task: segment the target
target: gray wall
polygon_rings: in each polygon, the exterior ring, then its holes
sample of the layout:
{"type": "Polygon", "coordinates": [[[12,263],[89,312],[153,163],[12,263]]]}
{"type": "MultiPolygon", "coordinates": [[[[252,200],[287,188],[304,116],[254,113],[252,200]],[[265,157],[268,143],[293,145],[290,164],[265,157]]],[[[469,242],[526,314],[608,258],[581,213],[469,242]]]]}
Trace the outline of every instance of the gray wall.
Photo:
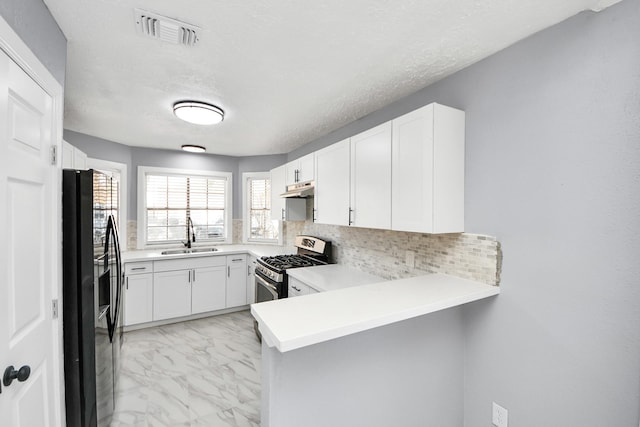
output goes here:
{"type": "Polygon", "coordinates": [[[491,426],[491,401],[495,401],[509,410],[510,425],[521,427],[638,426],[640,406],[640,178],[640,0],[627,0],[599,13],[585,12],[542,32],[425,89],[288,154],[293,159],[433,101],[466,110],[466,231],[494,235],[501,242],[504,255],[500,297],[491,301],[475,303],[465,308],[465,427],[491,426]]]}
{"type": "Polygon", "coordinates": [[[464,347],[462,317],[459,310],[450,309],[284,353],[263,344],[262,358],[262,427],[460,427],[463,423],[463,388],[464,384],[463,361],[464,347]]]}
{"type": "Polygon", "coordinates": [[[1,0],[0,5],[0,14],[51,73],[62,86],[65,82],[66,54],[67,40],[42,0],[1,0]]]}
{"type": "Polygon", "coordinates": [[[242,205],[241,200],[242,194],[241,177],[243,172],[258,172],[267,171],[286,162],[286,155],[239,157],[189,153],[175,150],[165,150],[131,147],[107,140],[64,129],[64,139],[87,154],[89,157],[127,164],[129,177],[128,194],[128,219],[133,220],[137,219],[137,166],[167,167],[172,168],[229,172],[233,173],[233,218],[242,218],[242,205]]]}

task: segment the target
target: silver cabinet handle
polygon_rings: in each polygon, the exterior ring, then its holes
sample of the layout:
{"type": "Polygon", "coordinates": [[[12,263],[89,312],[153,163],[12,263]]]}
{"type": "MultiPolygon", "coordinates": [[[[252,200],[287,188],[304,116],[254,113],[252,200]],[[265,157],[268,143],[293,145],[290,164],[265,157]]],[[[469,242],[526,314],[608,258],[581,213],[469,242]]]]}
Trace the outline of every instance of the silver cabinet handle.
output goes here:
{"type": "Polygon", "coordinates": [[[314,208],[313,210],[312,221],[315,222],[316,222],[316,217],[317,209],[314,208]]]}
{"type": "Polygon", "coordinates": [[[352,225],[353,223],[352,218],[352,214],[354,211],[353,209],[349,208],[349,214],[348,221],[348,225],[352,225]]]}
{"type": "Polygon", "coordinates": [[[286,209],[282,208],[282,219],[284,222],[285,218],[285,210],[286,209]]]}
{"type": "Polygon", "coordinates": [[[300,292],[300,288],[299,290],[296,286],[292,285],[292,287],[295,291],[300,292]]]}
{"type": "Polygon", "coordinates": [[[197,281],[196,280],[196,271],[195,269],[191,271],[193,271],[193,282],[197,281]]]}
{"type": "Polygon", "coordinates": [[[126,277],[126,289],[128,290],[129,289],[128,282],[129,280],[128,279],[130,278],[126,277]]]}
{"type": "Polygon", "coordinates": [[[250,268],[251,268],[248,264],[247,267],[247,275],[250,276],[251,274],[250,268]]]}
{"type": "Polygon", "coordinates": [[[191,270],[189,270],[188,273],[188,280],[190,284],[191,282],[191,270]]]}
{"type": "Polygon", "coordinates": [[[232,263],[233,262],[243,261],[243,260],[242,258],[238,258],[236,259],[232,259],[232,263]]]}
{"type": "Polygon", "coordinates": [[[228,268],[228,277],[230,277],[230,266],[226,267],[228,268]]]}
{"type": "Polygon", "coordinates": [[[146,267],[137,267],[130,269],[133,271],[137,271],[146,270],[146,267]]]}

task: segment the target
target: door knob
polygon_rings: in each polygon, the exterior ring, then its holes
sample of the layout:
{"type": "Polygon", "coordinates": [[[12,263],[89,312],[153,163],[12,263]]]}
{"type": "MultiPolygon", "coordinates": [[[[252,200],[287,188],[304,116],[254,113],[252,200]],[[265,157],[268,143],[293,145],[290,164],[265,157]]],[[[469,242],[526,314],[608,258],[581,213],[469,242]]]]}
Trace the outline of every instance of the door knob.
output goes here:
{"type": "Polygon", "coordinates": [[[4,386],[10,386],[14,379],[16,379],[20,382],[24,382],[29,378],[31,369],[28,365],[22,366],[17,372],[13,365],[6,367],[3,377],[3,382],[4,386]]]}

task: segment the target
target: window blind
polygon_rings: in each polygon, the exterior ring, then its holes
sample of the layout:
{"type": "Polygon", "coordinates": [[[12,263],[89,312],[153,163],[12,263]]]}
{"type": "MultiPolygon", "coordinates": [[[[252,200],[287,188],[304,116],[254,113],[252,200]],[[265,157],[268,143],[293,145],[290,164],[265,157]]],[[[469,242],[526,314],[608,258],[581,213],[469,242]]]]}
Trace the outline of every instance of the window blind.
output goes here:
{"type": "Polygon", "coordinates": [[[260,178],[262,179],[248,178],[248,198],[249,212],[248,210],[249,232],[248,239],[255,241],[278,241],[279,228],[271,219],[271,190],[270,179],[260,178]]]}
{"type": "Polygon", "coordinates": [[[154,243],[177,242],[187,239],[187,225],[188,217],[192,220],[197,241],[210,241],[223,240],[226,235],[226,228],[225,219],[227,182],[226,178],[213,177],[154,174],[148,173],[146,179],[147,243],[154,243]]]}

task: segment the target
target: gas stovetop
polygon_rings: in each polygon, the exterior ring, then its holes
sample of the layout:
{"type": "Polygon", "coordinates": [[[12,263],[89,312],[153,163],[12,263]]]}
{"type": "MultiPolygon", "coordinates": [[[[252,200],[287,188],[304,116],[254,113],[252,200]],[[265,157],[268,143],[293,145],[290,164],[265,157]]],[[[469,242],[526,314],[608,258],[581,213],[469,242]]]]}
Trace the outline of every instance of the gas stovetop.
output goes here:
{"type": "Polygon", "coordinates": [[[318,265],[318,261],[301,255],[280,255],[278,256],[266,257],[262,257],[261,260],[267,265],[277,271],[280,271],[292,268],[303,267],[309,266],[318,265]]]}
{"type": "Polygon", "coordinates": [[[258,259],[256,267],[256,272],[276,282],[281,283],[286,282],[286,270],[293,268],[307,267],[311,266],[328,264],[331,243],[320,238],[309,236],[296,236],[295,246],[299,249],[297,254],[270,256],[264,256],[258,259]]]}

